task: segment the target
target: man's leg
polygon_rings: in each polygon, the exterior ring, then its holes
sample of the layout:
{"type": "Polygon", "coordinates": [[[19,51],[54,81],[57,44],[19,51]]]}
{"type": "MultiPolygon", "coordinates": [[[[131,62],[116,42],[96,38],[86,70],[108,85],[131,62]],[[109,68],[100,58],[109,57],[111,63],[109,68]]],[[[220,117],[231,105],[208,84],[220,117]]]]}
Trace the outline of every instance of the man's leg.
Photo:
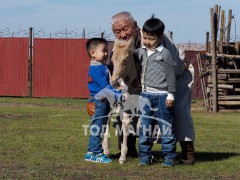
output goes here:
{"type": "Polygon", "coordinates": [[[193,141],[180,141],[180,145],[182,150],[182,153],[180,162],[181,164],[192,165],[195,163],[195,158],[196,160],[195,153],[194,145],[193,141]]]}
{"type": "Polygon", "coordinates": [[[129,134],[128,139],[128,145],[127,143],[128,148],[128,152],[127,156],[132,157],[138,157],[138,153],[136,147],[136,136],[131,134],[129,134]]]}
{"type": "Polygon", "coordinates": [[[132,118],[132,121],[130,127],[131,125],[131,130],[135,132],[135,134],[131,134],[131,132],[128,137],[128,154],[126,154],[130,157],[138,157],[138,153],[137,150],[136,145],[137,131],[138,133],[137,126],[139,118],[140,117],[136,117],[136,116],[132,118]]]}

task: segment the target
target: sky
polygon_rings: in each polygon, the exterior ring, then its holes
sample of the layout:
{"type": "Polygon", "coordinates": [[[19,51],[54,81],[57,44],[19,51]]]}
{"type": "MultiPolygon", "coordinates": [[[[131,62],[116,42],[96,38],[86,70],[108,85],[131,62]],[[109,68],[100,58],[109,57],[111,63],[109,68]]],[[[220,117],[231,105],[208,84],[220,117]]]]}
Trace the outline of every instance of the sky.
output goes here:
{"type": "Polygon", "coordinates": [[[43,31],[47,33],[53,33],[59,31],[72,31],[82,33],[84,28],[86,33],[92,36],[100,36],[100,32],[105,32],[106,38],[113,38],[110,21],[113,14],[123,11],[129,11],[137,22],[140,28],[143,24],[153,14],[164,22],[165,26],[165,32],[167,33],[171,31],[173,32],[173,39],[174,43],[187,43],[191,42],[196,43],[205,43],[206,39],[206,32],[211,32],[210,23],[210,8],[213,8],[217,4],[221,6],[221,10],[225,10],[226,21],[228,18],[228,12],[231,8],[235,19],[234,20],[231,27],[231,35],[235,36],[240,34],[240,0],[147,0],[149,1],[143,0],[0,0],[0,33],[7,29],[8,31],[15,32],[33,27],[35,32],[43,31]]]}

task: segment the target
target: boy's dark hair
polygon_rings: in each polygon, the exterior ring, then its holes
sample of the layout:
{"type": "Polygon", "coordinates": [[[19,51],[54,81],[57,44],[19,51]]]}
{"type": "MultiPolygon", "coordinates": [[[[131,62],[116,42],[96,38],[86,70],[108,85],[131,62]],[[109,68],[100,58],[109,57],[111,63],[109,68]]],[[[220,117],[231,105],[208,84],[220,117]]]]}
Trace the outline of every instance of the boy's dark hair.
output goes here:
{"type": "Polygon", "coordinates": [[[157,18],[155,18],[154,13],[151,18],[146,21],[145,22],[143,26],[142,31],[148,34],[155,36],[159,36],[163,35],[163,34],[165,27],[164,23],[159,19],[157,18]]]}
{"type": "Polygon", "coordinates": [[[86,43],[86,49],[90,58],[91,58],[90,51],[92,49],[96,48],[99,44],[103,44],[108,45],[108,41],[106,39],[102,38],[93,38],[89,39],[86,43]]]}

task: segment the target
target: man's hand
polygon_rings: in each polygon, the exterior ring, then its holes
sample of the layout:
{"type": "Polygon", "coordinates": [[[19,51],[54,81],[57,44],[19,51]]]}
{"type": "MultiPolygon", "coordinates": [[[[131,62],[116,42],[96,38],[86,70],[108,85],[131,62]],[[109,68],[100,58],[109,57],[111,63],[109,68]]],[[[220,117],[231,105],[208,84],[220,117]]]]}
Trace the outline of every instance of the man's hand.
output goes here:
{"type": "Polygon", "coordinates": [[[172,108],[173,106],[173,100],[167,99],[166,100],[166,104],[167,108],[172,108]]]}

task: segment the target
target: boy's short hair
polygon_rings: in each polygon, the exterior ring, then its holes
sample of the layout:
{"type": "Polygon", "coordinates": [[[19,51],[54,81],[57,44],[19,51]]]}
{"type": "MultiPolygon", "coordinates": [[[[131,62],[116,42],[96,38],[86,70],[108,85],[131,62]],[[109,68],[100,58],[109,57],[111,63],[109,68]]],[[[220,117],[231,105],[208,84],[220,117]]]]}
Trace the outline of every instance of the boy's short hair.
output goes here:
{"type": "Polygon", "coordinates": [[[106,39],[102,38],[93,38],[89,39],[86,43],[86,49],[90,58],[91,58],[90,51],[91,49],[95,49],[98,45],[103,44],[108,45],[108,41],[106,39]]]}
{"type": "Polygon", "coordinates": [[[151,35],[155,36],[159,36],[160,38],[161,34],[162,36],[165,28],[165,26],[164,24],[160,19],[156,18],[155,19],[154,13],[151,18],[146,21],[145,22],[142,29],[142,32],[144,32],[151,35]]]}

